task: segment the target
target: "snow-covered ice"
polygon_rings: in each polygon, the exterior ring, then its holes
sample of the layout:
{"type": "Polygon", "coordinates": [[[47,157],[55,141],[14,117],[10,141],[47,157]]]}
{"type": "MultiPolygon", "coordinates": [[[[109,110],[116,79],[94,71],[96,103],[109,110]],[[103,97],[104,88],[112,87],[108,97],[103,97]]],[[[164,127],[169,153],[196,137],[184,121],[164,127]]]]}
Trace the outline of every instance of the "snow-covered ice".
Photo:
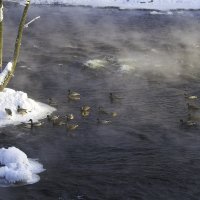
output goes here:
{"type": "Polygon", "coordinates": [[[0,168],[0,186],[5,186],[3,187],[15,185],[13,184],[17,183],[24,184],[32,184],[39,181],[40,177],[36,174],[38,174],[44,171],[43,165],[36,161],[37,160],[29,159],[26,154],[17,148],[15,147],[9,147],[8,149],[4,148],[0,148],[0,164],[2,165],[0,168]]]}
{"type": "Polygon", "coordinates": [[[33,119],[33,121],[37,121],[44,118],[49,114],[56,110],[56,109],[46,104],[34,101],[34,100],[29,98],[27,94],[21,91],[16,91],[12,89],[6,88],[1,92],[0,93],[0,127],[3,126],[11,124],[19,124],[22,122],[26,122],[30,119],[33,119]],[[23,115],[19,114],[17,111],[18,105],[22,108],[27,109],[27,113],[23,115]],[[12,112],[12,116],[7,114],[5,110],[5,108],[10,109],[12,112]]]}

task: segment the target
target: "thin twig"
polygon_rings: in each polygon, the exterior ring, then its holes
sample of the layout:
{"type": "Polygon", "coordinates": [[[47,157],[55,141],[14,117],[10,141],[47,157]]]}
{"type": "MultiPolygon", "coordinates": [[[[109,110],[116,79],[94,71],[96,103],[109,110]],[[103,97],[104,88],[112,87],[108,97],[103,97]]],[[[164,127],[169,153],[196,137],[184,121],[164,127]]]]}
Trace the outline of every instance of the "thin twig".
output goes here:
{"type": "Polygon", "coordinates": [[[34,22],[35,21],[41,17],[39,16],[36,17],[24,25],[25,28],[28,28],[30,24],[34,22]]]}

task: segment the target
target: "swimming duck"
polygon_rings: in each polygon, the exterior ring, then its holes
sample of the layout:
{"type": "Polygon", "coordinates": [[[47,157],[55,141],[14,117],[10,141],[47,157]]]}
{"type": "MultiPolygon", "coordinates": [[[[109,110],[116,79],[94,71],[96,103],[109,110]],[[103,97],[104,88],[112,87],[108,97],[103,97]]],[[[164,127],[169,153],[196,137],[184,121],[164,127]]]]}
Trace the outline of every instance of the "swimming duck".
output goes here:
{"type": "Polygon", "coordinates": [[[116,112],[111,112],[111,116],[114,117],[118,116],[118,113],[116,112]]]}
{"type": "Polygon", "coordinates": [[[91,111],[81,111],[81,115],[84,117],[85,117],[89,116],[90,112],[91,111]]]}
{"type": "Polygon", "coordinates": [[[56,115],[47,115],[48,122],[49,121],[53,121],[58,119],[60,117],[56,115]]]}
{"type": "Polygon", "coordinates": [[[67,121],[73,120],[74,119],[74,115],[72,114],[67,114],[66,117],[67,121]]]}
{"type": "Polygon", "coordinates": [[[66,124],[66,123],[63,119],[59,118],[52,121],[53,122],[53,126],[61,126],[66,124]]]}
{"type": "Polygon", "coordinates": [[[189,96],[189,95],[185,93],[184,95],[186,99],[193,100],[198,99],[198,97],[193,95],[191,96],[189,96]]]}
{"type": "Polygon", "coordinates": [[[100,124],[110,124],[112,122],[109,120],[100,120],[98,117],[97,119],[97,123],[100,124]]]}
{"type": "Polygon", "coordinates": [[[66,128],[67,128],[68,131],[74,130],[78,128],[80,126],[77,124],[67,124],[66,128]]]}
{"type": "Polygon", "coordinates": [[[21,125],[25,128],[32,129],[33,127],[34,126],[30,123],[21,123],[21,125]]]}
{"type": "Polygon", "coordinates": [[[68,99],[71,100],[75,101],[80,100],[80,94],[74,91],[68,90],[68,99]]]}
{"type": "Polygon", "coordinates": [[[45,122],[36,121],[38,122],[33,122],[33,120],[31,119],[29,120],[32,126],[34,127],[38,127],[43,125],[44,123],[45,122]]]}
{"type": "Polygon", "coordinates": [[[50,106],[57,107],[58,105],[55,101],[54,102],[52,98],[48,98],[48,103],[50,106]]]}
{"type": "Polygon", "coordinates": [[[92,108],[89,106],[85,105],[81,107],[81,111],[88,111],[92,108]]]}
{"type": "Polygon", "coordinates": [[[124,99],[121,97],[119,97],[113,94],[114,93],[109,93],[110,102],[113,103],[114,101],[124,99]]]}
{"type": "Polygon", "coordinates": [[[198,116],[194,116],[189,113],[187,119],[189,121],[200,121],[200,117],[198,116]]]}
{"type": "Polygon", "coordinates": [[[195,105],[192,105],[188,103],[187,104],[188,110],[190,110],[195,111],[199,109],[200,108],[195,105]]]}
{"type": "Polygon", "coordinates": [[[79,96],[80,98],[80,94],[74,91],[68,90],[68,96],[72,96],[75,97],[79,96]]]}
{"type": "Polygon", "coordinates": [[[180,120],[180,125],[182,126],[189,127],[193,127],[197,126],[197,123],[193,121],[188,120],[186,121],[185,121],[181,119],[180,120]]]}
{"type": "Polygon", "coordinates": [[[36,122],[32,122],[34,121],[31,119],[27,122],[31,122],[29,123],[22,123],[22,126],[25,128],[32,129],[34,127],[38,127],[43,125],[43,122],[38,122],[40,121],[36,122]]]}
{"type": "Polygon", "coordinates": [[[22,115],[27,114],[27,109],[21,108],[18,104],[17,113],[18,113],[22,115]]]}
{"type": "Polygon", "coordinates": [[[11,116],[12,116],[12,113],[11,109],[5,108],[6,113],[11,116]]]}
{"type": "Polygon", "coordinates": [[[98,112],[99,114],[103,114],[108,115],[109,113],[108,112],[104,110],[102,106],[99,106],[98,108],[98,112]]]}
{"type": "Polygon", "coordinates": [[[71,101],[69,100],[73,101],[77,101],[80,100],[80,96],[76,96],[68,95],[68,100],[71,101]]]}

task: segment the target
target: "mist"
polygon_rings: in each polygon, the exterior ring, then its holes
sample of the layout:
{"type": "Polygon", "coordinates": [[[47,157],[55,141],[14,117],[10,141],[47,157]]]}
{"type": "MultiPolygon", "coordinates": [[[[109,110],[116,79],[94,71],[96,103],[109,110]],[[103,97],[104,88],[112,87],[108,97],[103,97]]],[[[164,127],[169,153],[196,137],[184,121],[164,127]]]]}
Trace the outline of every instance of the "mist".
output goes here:
{"type": "MultiPolygon", "coordinates": [[[[45,13],[43,7],[32,5],[27,20],[28,21],[40,15],[40,19],[31,24],[29,28],[25,29],[22,44],[21,54],[16,72],[10,86],[18,90],[22,90],[28,93],[30,97],[43,102],[47,102],[48,97],[55,99],[61,99],[60,105],[65,105],[67,100],[67,90],[70,89],[78,90],[83,96],[83,103],[91,102],[94,107],[102,106],[108,108],[109,112],[114,111],[108,100],[108,93],[111,91],[125,97],[121,103],[127,106],[119,106],[118,111],[124,118],[131,117],[126,113],[132,110],[137,116],[138,120],[152,122],[162,121],[172,102],[163,107],[156,106],[162,98],[161,93],[157,93],[156,88],[163,88],[163,91],[167,90],[165,84],[183,85],[188,83],[188,88],[191,88],[193,82],[199,81],[200,73],[199,68],[200,42],[199,33],[200,29],[198,13],[189,11],[174,11],[170,14],[155,15],[147,11],[132,11],[112,9],[105,9],[74,7],[45,6],[45,13]],[[85,65],[92,62],[92,67],[85,65]],[[102,67],[97,67],[99,62],[102,67]],[[151,84],[156,84],[153,88],[151,84]],[[152,101],[148,100],[152,97],[152,101]]],[[[9,31],[17,29],[17,22],[20,18],[20,12],[23,7],[18,6],[17,10],[15,6],[10,8],[6,13],[5,20],[5,35],[9,35],[9,38],[5,37],[5,49],[7,49],[5,56],[7,59],[12,57],[12,49],[16,31],[9,31]]],[[[169,89],[173,94],[182,97],[185,92],[185,85],[180,89],[169,89]]],[[[67,106],[68,110],[78,109],[82,103],[67,106]]],[[[197,88],[193,87],[189,93],[196,92],[197,88]]],[[[184,100],[179,106],[187,107],[184,100]]],[[[61,108],[58,112],[64,112],[61,108]]],[[[137,124],[137,120],[131,124],[137,124]]]]}
{"type": "MultiPolygon", "coordinates": [[[[187,106],[187,100],[183,94],[200,96],[199,83],[200,71],[199,67],[200,49],[200,11],[166,11],[122,10],[114,8],[104,9],[85,7],[72,7],[56,5],[31,5],[28,14],[27,22],[40,15],[40,18],[25,28],[22,42],[20,55],[14,76],[8,87],[26,92],[28,96],[43,103],[47,103],[47,98],[51,98],[59,105],[54,115],[64,116],[69,113],[73,113],[76,117],[72,123],[80,125],[78,129],[71,132],[66,130],[66,127],[54,126],[45,119],[44,126],[30,130],[15,126],[7,127],[1,131],[2,145],[17,146],[31,157],[38,157],[46,170],[41,177],[41,182],[33,186],[7,190],[2,189],[2,197],[9,200],[11,192],[13,197],[23,200],[25,192],[29,195],[27,199],[35,198],[42,199],[53,198],[78,199],[77,195],[84,195],[84,199],[157,199],[171,199],[196,198],[200,179],[194,169],[199,169],[199,127],[185,128],[179,126],[179,119],[187,120],[188,113],[187,106]],[[82,98],[78,101],[68,101],[68,89],[79,92],[82,98]],[[84,105],[91,106],[91,114],[87,117],[81,116],[80,109],[84,105]],[[97,112],[100,105],[109,113],[116,112],[118,116],[102,115],[97,112]],[[111,102],[109,98],[110,91],[117,96],[122,97],[119,101],[111,102]],[[111,120],[111,124],[97,124],[97,117],[101,120],[111,120]]],[[[18,24],[24,7],[17,4],[5,4],[4,41],[4,63],[8,62],[12,57],[18,24]]],[[[193,102],[198,106],[199,100],[193,102]]],[[[199,115],[198,110],[194,115],[199,115]]]]}

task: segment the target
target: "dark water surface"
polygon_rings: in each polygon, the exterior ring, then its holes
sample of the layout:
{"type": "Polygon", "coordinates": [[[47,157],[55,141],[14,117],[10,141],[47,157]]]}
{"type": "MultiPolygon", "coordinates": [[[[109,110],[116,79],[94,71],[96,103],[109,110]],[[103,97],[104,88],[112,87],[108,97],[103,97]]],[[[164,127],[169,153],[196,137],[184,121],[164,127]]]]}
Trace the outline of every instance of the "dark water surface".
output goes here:
{"type": "MultiPolygon", "coordinates": [[[[65,127],[54,127],[46,122],[44,126],[33,130],[26,130],[15,126],[0,128],[0,147],[15,146],[23,151],[31,158],[38,158],[46,170],[41,176],[40,182],[32,185],[10,188],[0,188],[0,200],[27,200],[31,199],[66,200],[78,199],[103,200],[198,200],[200,196],[200,127],[186,129],[179,126],[179,119],[187,119],[188,112],[184,92],[200,96],[200,70],[199,66],[200,56],[200,11],[175,12],[171,15],[151,15],[146,11],[122,11],[114,9],[100,9],[52,6],[31,6],[28,18],[30,20],[38,15],[42,17],[25,29],[20,60],[15,75],[10,84],[10,88],[27,92],[31,98],[46,103],[49,96],[58,102],[58,114],[74,113],[76,117],[75,122],[79,124],[79,128],[73,132],[67,132],[65,127]],[[84,66],[85,61],[99,59],[107,60],[107,65],[102,69],[90,69],[84,66]],[[67,102],[67,89],[71,89],[81,93],[81,100],[77,102],[67,102]],[[115,111],[119,113],[118,117],[99,116],[97,112],[98,106],[102,106],[110,112],[115,111]],[[80,107],[85,104],[90,105],[92,109],[91,114],[88,118],[81,118],[80,113],[80,107]],[[124,98],[119,102],[110,103],[108,95],[110,91],[124,98]],[[112,125],[97,125],[96,121],[98,117],[102,119],[112,119],[112,125]],[[131,71],[121,72],[121,65],[129,66],[131,71]]],[[[22,8],[16,5],[10,4],[5,6],[5,31],[4,60],[9,61],[12,57],[13,48],[18,24],[22,8]]]]}

